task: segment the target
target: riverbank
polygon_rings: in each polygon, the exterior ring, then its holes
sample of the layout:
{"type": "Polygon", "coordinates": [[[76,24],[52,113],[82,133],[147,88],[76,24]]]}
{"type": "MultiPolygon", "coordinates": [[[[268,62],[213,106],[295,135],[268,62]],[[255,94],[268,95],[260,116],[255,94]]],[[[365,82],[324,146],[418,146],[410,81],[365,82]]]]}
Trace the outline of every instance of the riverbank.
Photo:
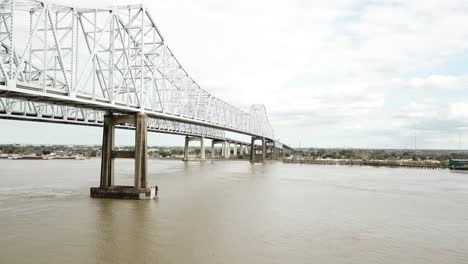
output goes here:
{"type": "Polygon", "coordinates": [[[442,162],[434,162],[412,161],[384,160],[371,160],[367,161],[363,160],[337,160],[329,159],[331,160],[323,159],[312,159],[308,160],[304,159],[283,159],[283,163],[305,164],[326,165],[337,165],[360,166],[387,167],[392,168],[400,168],[398,167],[407,168],[432,169],[448,169],[449,167],[448,163],[442,162]]]}

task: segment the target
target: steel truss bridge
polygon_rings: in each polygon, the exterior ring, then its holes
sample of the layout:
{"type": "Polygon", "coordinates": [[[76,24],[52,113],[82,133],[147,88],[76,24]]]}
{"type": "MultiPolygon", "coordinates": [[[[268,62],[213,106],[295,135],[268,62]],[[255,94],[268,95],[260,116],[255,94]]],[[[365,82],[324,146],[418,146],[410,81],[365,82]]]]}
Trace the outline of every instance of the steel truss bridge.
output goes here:
{"type": "MultiPolygon", "coordinates": [[[[215,142],[224,141],[223,152],[229,154],[231,143],[227,144],[226,131],[251,136],[250,149],[251,161],[255,161],[256,152],[255,141],[262,140],[262,160],[265,160],[268,144],[273,145],[272,153],[280,153],[279,149],[290,148],[275,140],[264,105],[253,105],[248,112],[240,109],[214,96],[199,86],[184,69],[165,42],[152,16],[142,5],[117,6],[106,9],[77,8],[32,0],[0,0],[0,118],[94,126],[103,126],[103,140],[100,188],[91,189],[92,197],[114,197],[113,158],[135,158],[135,185],[130,188],[138,197],[153,196],[154,190],[149,190],[146,182],[147,166],[147,131],[186,135],[186,156],[189,141],[194,138],[200,138],[204,158],[203,138],[212,139],[213,151],[215,142]],[[122,152],[114,149],[114,127],[135,129],[135,151],[122,152]]],[[[119,191],[122,196],[130,196],[128,187],[119,191]]],[[[234,154],[239,143],[243,149],[243,142],[234,142],[234,154]]]]}
{"type": "Polygon", "coordinates": [[[263,105],[253,105],[248,113],[214,96],[202,88],[191,78],[165,43],[164,39],[147,9],[140,5],[120,6],[107,9],[94,9],[67,7],[38,1],[22,0],[4,0],[0,5],[0,118],[102,126],[104,112],[127,113],[145,113],[148,117],[148,129],[152,131],[202,136],[219,139],[225,138],[225,130],[246,135],[264,137],[274,141],[274,134],[263,105]]]}

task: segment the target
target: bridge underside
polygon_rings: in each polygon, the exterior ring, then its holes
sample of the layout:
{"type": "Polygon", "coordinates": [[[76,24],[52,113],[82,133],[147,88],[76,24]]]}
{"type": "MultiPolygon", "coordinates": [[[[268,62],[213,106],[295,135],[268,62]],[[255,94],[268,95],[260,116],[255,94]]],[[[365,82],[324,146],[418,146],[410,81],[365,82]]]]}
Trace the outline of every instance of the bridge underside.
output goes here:
{"type": "MultiPolygon", "coordinates": [[[[10,112],[0,111],[0,119],[26,120],[31,121],[80,125],[103,127],[100,186],[91,188],[91,196],[97,198],[138,199],[154,199],[157,194],[158,187],[149,187],[147,183],[147,131],[162,133],[167,133],[185,136],[184,161],[194,160],[189,158],[189,142],[194,141],[200,141],[200,156],[198,160],[206,160],[204,143],[204,139],[211,139],[212,143],[211,152],[211,159],[236,159],[250,157],[251,163],[264,162],[268,159],[279,159],[283,145],[275,146],[275,142],[263,137],[252,137],[251,144],[236,140],[226,138],[223,132],[215,129],[164,120],[150,119],[144,114],[105,114],[101,111],[80,109],[55,105],[48,105],[44,108],[45,104],[15,100],[15,110],[10,112]],[[120,186],[114,184],[114,160],[120,158],[135,159],[135,165],[134,186],[120,186]],[[115,150],[115,128],[131,129],[135,130],[135,151],[123,151],[115,150]],[[221,149],[219,157],[215,148],[216,144],[221,144],[221,149]],[[254,143],[258,140],[262,141],[260,147],[254,143]],[[36,111],[42,108],[43,112],[36,111]]],[[[0,97],[0,102],[6,99],[0,97]]]]}
{"type": "MultiPolygon", "coordinates": [[[[149,187],[147,182],[148,162],[147,132],[148,128],[148,117],[144,114],[122,115],[109,113],[104,116],[101,159],[101,165],[100,186],[91,188],[90,193],[91,197],[98,198],[139,199],[152,199],[156,198],[158,187],[149,187]],[[115,185],[114,176],[114,160],[119,158],[130,159],[134,159],[134,186],[123,186],[115,185]],[[115,150],[115,128],[119,126],[128,126],[131,125],[135,128],[135,145],[134,150],[129,151],[115,150]]],[[[260,151],[261,158],[257,157],[258,148],[256,147],[255,142],[258,138],[252,137],[252,141],[250,147],[250,163],[263,162],[267,159],[268,151],[268,142],[263,136],[261,139],[262,143],[260,151]]],[[[238,157],[237,147],[240,143],[240,155],[243,155],[244,147],[246,151],[249,146],[238,141],[229,140],[223,140],[222,156],[227,159],[231,158],[231,145],[234,144],[233,153],[234,159],[238,157]]],[[[185,136],[184,161],[189,161],[189,142],[195,140],[200,141],[201,152],[200,153],[200,160],[205,160],[204,137],[193,137],[185,136]]],[[[214,159],[214,145],[221,140],[212,139],[212,146],[211,155],[214,159]]],[[[276,149],[272,140],[270,146],[271,153],[274,154],[276,149]]],[[[274,155],[271,155],[271,159],[278,158],[274,155]]]]}

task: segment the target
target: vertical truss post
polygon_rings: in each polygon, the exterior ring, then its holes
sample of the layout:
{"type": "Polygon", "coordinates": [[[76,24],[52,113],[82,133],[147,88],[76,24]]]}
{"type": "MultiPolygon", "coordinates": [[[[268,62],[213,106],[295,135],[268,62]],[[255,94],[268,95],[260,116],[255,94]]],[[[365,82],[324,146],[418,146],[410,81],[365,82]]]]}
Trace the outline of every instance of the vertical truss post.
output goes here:
{"type": "Polygon", "coordinates": [[[143,8],[141,8],[141,24],[140,29],[141,33],[140,53],[141,53],[140,70],[140,82],[139,99],[140,97],[139,104],[139,108],[143,109],[144,107],[143,97],[144,81],[144,61],[145,57],[144,50],[145,32],[144,31],[144,19],[145,13],[143,8]]]}
{"type": "Polygon", "coordinates": [[[113,11],[113,9],[110,13],[110,19],[109,46],[109,67],[108,65],[109,73],[108,72],[109,76],[108,75],[109,81],[109,87],[108,85],[109,93],[109,98],[112,104],[113,103],[115,102],[114,79],[114,74],[115,66],[114,68],[115,38],[115,15],[113,11]]]}
{"type": "Polygon", "coordinates": [[[47,5],[43,7],[45,8],[44,12],[43,37],[44,44],[43,59],[43,67],[44,67],[42,72],[43,90],[44,94],[46,92],[47,88],[47,66],[48,68],[47,61],[47,43],[48,27],[47,18],[49,14],[48,6],[47,5]]]}
{"type": "Polygon", "coordinates": [[[14,30],[15,22],[15,0],[11,0],[10,11],[10,26],[8,35],[9,37],[10,46],[8,49],[9,55],[10,53],[9,62],[9,77],[10,81],[13,76],[14,70],[15,50],[14,48],[16,43],[15,38],[14,30]]]}

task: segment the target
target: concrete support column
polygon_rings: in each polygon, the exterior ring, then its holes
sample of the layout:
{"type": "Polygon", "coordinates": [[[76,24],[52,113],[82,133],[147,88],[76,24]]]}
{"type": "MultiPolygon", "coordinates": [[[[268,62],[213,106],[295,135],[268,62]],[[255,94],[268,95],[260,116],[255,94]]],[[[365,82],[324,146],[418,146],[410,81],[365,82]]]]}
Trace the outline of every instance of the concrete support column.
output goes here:
{"type": "Polygon", "coordinates": [[[237,151],[238,153],[237,148],[237,143],[234,143],[233,154],[234,157],[237,158],[237,151]]]}
{"type": "Polygon", "coordinates": [[[262,162],[264,162],[266,160],[267,150],[266,140],[265,137],[262,137],[262,162]]]}
{"type": "Polygon", "coordinates": [[[188,136],[185,137],[184,152],[184,156],[183,160],[186,161],[188,161],[189,157],[189,144],[190,140],[188,136]]]}
{"type": "Polygon", "coordinates": [[[113,114],[106,114],[104,118],[103,131],[103,138],[101,160],[101,169],[100,188],[106,188],[114,185],[114,161],[112,157],[112,152],[114,147],[115,129],[112,122],[113,114]]]}
{"type": "Polygon", "coordinates": [[[200,159],[205,160],[205,149],[204,142],[204,138],[203,135],[200,139],[200,159]]]}
{"type": "Polygon", "coordinates": [[[214,159],[215,155],[215,142],[216,141],[212,140],[211,149],[211,159],[214,159]]]}
{"type": "Polygon", "coordinates": [[[230,159],[231,152],[231,148],[230,144],[231,144],[230,142],[226,142],[226,152],[225,150],[226,157],[225,155],[226,159],[230,159]]]}
{"type": "Polygon", "coordinates": [[[253,163],[255,162],[255,137],[253,137],[251,138],[250,153],[250,162],[253,163]]]}
{"type": "Polygon", "coordinates": [[[134,184],[135,189],[143,188],[147,188],[147,158],[148,154],[147,145],[147,116],[143,114],[137,114],[136,116],[135,125],[136,129],[135,134],[135,186],[134,184]]]}

